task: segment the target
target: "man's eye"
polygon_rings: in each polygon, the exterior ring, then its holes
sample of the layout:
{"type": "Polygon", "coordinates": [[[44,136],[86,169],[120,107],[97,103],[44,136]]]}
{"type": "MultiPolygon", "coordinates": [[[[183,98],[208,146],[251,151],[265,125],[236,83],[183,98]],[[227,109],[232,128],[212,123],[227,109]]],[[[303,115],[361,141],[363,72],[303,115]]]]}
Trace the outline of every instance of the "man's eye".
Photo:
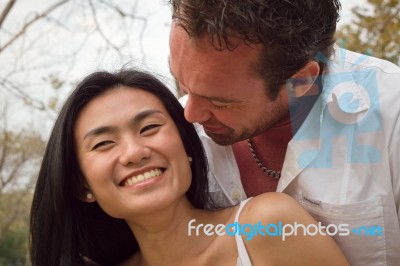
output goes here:
{"type": "Polygon", "coordinates": [[[95,150],[105,146],[109,144],[111,144],[114,142],[110,141],[102,141],[98,143],[93,146],[92,150],[95,150]]]}
{"type": "Polygon", "coordinates": [[[220,110],[225,109],[229,106],[225,105],[214,105],[214,109],[220,110]]]}
{"type": "Polygon", "coordinates": [[[219,110],[228,108],[229,105],[224,103],[212,101],[211,102],[213,105],[214,109],[215,109],[219,110]]]}
{"type": "Polygon", "coordinates": [[[179,95],[182,96],[186,95],[188,94],[187,89],[182,86],[177,82],[176,81],[176,85],[179,95]]]}
{"type": "Polygon", "coordinates": [[[150,124],[145,126],[140,130],[140,134],[145,133],[151,133],[153,129],[159,128],[162,125],[160,124],[150,124]]]}

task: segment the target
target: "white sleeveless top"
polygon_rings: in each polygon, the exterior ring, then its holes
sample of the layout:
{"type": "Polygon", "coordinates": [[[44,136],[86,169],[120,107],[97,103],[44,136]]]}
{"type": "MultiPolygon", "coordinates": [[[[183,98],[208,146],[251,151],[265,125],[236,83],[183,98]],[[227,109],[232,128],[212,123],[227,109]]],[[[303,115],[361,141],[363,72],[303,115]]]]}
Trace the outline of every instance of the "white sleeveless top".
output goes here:
{"type": "MultiPolygon", "coordinates": [[[[238,251],[238,255],[237,262],[236,266],[252,266],[251,262],[249,257],[245,246],[241,235],[235,234],[235,238],[237,246],[238,251]]],[[[241,202],[240,205],[235,217],[234,222],[238,222],[238,219],[243,207],[245,206],[245,204],[252,198],[249,198],[241,202]]]]}

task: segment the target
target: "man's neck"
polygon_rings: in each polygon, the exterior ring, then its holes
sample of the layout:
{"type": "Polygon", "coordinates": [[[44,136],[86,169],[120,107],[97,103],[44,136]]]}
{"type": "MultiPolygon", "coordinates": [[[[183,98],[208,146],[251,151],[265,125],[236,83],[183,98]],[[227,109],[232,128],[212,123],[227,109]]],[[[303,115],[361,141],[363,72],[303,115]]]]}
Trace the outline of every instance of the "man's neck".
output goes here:
{"type": "MultiPolygon", "coordinates": [[[[290,118],[288,115],[284,120],[275,127],[262,134],[251,138],[252,147],[255,155],[264,167],[274,171],[281,171],[285,157],[287,146],[292,137],[292,131],[290,118]]],[[[273,177],[269,176],[261,170],[260,166],[256,162],[246,140],[236,143],[232,146],[239,169],[243,187],[247,196],[255,196],[267,192],[275,191],[279,180],[273,177]]]]}

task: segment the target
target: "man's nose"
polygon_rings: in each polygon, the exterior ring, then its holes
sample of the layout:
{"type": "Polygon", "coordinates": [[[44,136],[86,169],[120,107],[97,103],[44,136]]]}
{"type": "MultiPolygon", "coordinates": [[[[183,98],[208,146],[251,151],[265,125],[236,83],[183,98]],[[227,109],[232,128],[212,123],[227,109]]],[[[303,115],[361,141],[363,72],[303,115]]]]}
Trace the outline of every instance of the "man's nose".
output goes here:
{"type": "Polygon", "coordinates": [[[212,115],[211,111],[210,110],[210,102],[206,99],[204,99],[200,97],[192,95],[187,95],[188,98],[184,109],[184,113],[186,120],[192,123],[200,123],[200,124],[210,119],[212,115]]]}

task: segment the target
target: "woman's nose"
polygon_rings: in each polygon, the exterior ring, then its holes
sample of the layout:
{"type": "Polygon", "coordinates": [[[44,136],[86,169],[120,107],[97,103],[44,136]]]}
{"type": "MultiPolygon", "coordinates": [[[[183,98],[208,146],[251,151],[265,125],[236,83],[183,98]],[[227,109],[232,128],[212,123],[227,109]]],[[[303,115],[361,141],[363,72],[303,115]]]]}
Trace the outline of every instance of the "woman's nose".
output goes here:
{"type": "Polygon", "coordinates": [[[144,160],[150,158],[151,154],[151,149],[145,145],[139,142],[130,140],[129,141],[125,141],[121,146],[121,152],[119,158],[119,163],[125,166],[132,164],[136,165],[140,165],[144,160]]]}

